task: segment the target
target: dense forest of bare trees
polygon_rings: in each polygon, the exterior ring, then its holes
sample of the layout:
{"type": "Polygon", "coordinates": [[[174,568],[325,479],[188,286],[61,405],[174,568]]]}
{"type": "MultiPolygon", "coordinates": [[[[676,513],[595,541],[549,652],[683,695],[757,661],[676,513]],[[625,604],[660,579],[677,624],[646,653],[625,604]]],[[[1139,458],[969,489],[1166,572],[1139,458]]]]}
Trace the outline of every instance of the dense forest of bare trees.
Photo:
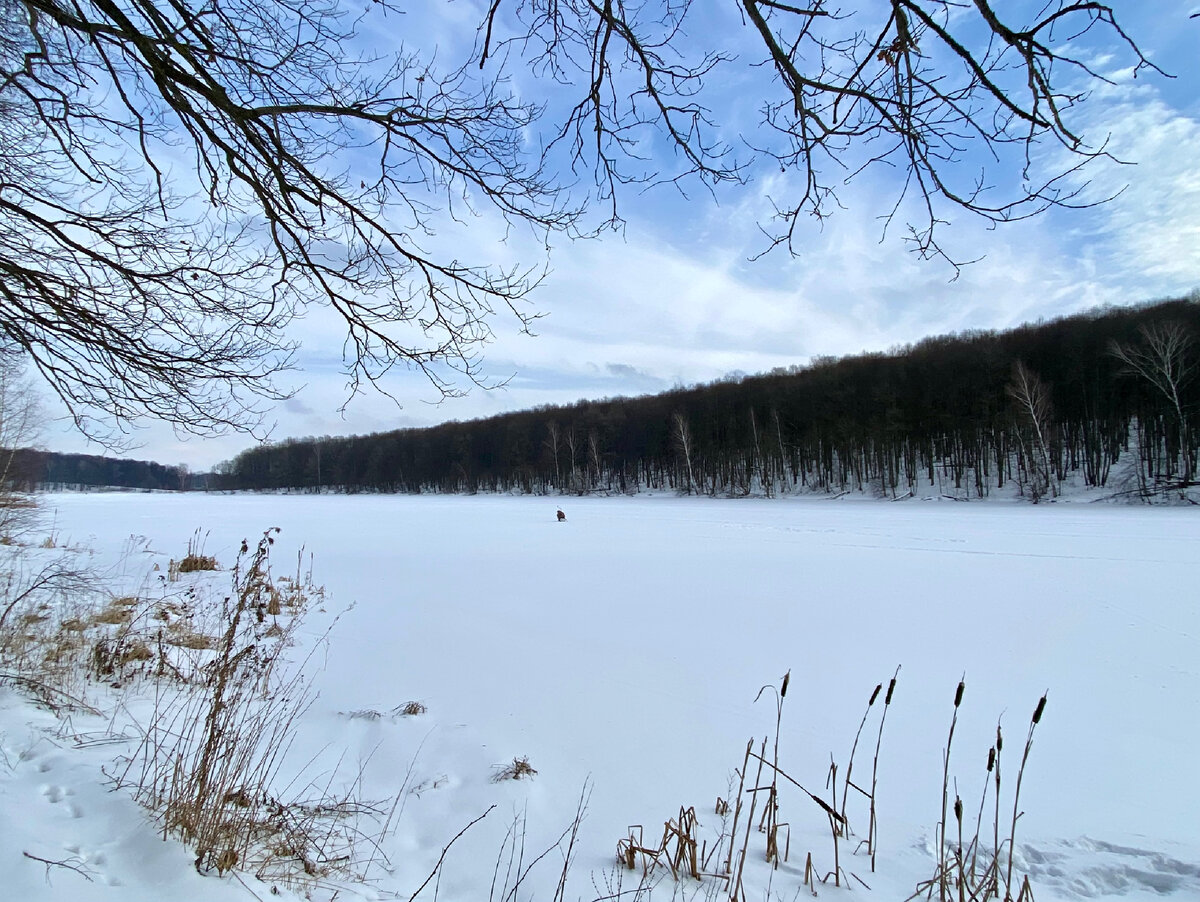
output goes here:
{"type": "Polygon", "coordinates": [[[18,448],[13,454],[4,475],[6,489],[19,492],[126,488],[139,490],[172,491],[206,488],[207,484],[206,474],[189,472],[186,467],[167,465],[154,462],[75,453],[62,453],[18,448]]]}
{"type": "Polygon", "coordinates": [[[222,488],[405,492],[629,493],[648,490],[717,495],[866,492],[891,498],[931,490],[961,498],[985,497],[998,490],[1018,492],[1034,500],[1055,496],[1064,479],[1138,495],[1191,485],[1200,437],[1188,413],[1200,400],[1200,385],[1192,377],[1200,345],[1200,302],[1180,300],[1129,308],[1110,308],[1001,333],[977,332],[932,338],[892,352],[816,361],[807,366],[638,398],[580,402],[572,406],[536,409],[487,419],[354,437],[288,440],[247,450],[211,477],[222,488]]]}

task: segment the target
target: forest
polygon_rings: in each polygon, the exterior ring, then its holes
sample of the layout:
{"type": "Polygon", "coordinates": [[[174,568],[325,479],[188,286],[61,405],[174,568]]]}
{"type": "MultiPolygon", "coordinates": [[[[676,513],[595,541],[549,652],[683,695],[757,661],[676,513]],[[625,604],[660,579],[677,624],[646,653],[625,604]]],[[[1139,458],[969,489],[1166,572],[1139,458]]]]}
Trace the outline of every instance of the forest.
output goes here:
{"type": "Polygon", "coordinates": [[[94,455],[27,449],[17,449],[0,457],[6,490],[20,492],[124,488],[143,490],[182,490],[206,487],[205,474],[190,474],[186,468],[147,461],[125,459],[94,455]]]}
{"type": "Polygon", "coordinates": [[[895,499],[929,489],[958,499],[981,498],[1003,489],[1036,501],[1055,497],[1066,480],[1146,497],[1193,485],[1199,437],[1192,413],[1200,399],[1195,376],[1200,301],[1195,297],[1127,307],[1110,307],[1001,332],[981,331],[934,337],[884,353],[815,359],[809,364],[647,396],[578,402],[569,406],[543,407],[480,420],[357,436],[292,439],[251,448],[204,477],[210,489],[427,493],[511,492],[541,494],[635,493],[646,490],[724,496],[862,492],[895,499]]]}

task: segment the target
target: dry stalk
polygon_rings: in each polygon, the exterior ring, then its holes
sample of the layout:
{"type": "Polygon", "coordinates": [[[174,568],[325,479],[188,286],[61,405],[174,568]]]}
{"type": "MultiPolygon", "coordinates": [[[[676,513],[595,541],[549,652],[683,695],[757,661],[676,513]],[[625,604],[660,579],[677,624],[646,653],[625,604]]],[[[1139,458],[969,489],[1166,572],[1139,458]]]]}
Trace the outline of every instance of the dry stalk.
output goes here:
{"type": "Polygon", "coordinates": [[[882,690],[882,683],[876,685],[870,696],[867,706],[855,735],[847,765],[843,790],[841,813],[844,821],[847,817],[847,801],[849,789],[852,785],[852,774],[857,747],[862,733],[873,706],[882,690]]]}
{"type": "Polygon", "coordinates": [[[757,799],[757,791],[760,787],[762,767],[765,762],[765,755],[767,739],[764,737],[761,744],[761,752],[755,756],[759,763],[755,781],[755,785],[751,792],[751,804],[746,824],[745,837],[741,851],[736,879],[731,882],[731,899],[736,902],[742,887],[742,879],[757,799]]]}
{"type": "MultiPolygon", "coordinates": [[[[1034,731],[1040,720],[1044,711],[1048,693],[1044,693],[1038,703],[1032,716],[1014,791],[1013,811],[1009,841],[1009,854],[1005,881],[1006,891],[1006,899],[1011,898],[1012,886],[1013,857],[1015,848],[1015,835],[1017,823],[1019,816],[1019,799],[1024,770],[1026,766],[1031,749],[1034,731]]],[[[1028,881],[1026,876],[1026,886],[1028,881]]]]}
{"type": "Polygon", "coordinates": [[[941,816],[937,830],[937,853],[939,880],[939,897],[942,902],[946,902],[949,888],[948,883],[948,871],[946,863],[946,834],[949,786],[949,764],[958,711],[962,700],[965,688],[965,676],[957,686],[954,701],[954,709],[946,747],[943,754],[943,779],[941,816]]]}
{"type": "Polygon", "coordinates": [[[880,720],[873,762],[870,798],[870,811],[868,837],[868,841],[871,857],[871,870],[875,872],[877,847],[877,780],[882,736],[885,722],[892,701],[898,678],[900,666],[898,665],[889,683],[880,720]]]}
{"type": "Polygon", "coordinates": [[[379,809],[350,797],[332,798],[328,786],[313,788],[316,800],[280,801],[274,789],[275,777],[291,746],[296,721],[310,703],[303,663],[293,669],[281,668],[280,660],[300,622],[300,611],[283,626],[265,623],[261,615],[271,596],[269,556],[275,530],[266,531],[252,553],[245,542],[233,572],[234,592],[222,602],[220,637],[214,650],[195,662],[192,675],[181,673],[172,660],[177,649],[160,629],[160,676],[183,677],[184,685],[156,682],[153,714],[142,741],[117,782],[134,784],[136,798],[159,815],[164,836],[176,835],[195,849],[197,870],[248,869],[275,880],[317,881],[334,872],[346,873],[353,863],[353,848],[372,839],[358,824],[360,818],[378,819],[379,809]]]}
{"type": "Polygon", "coordinates": [[[494,784],[509,780],[517,781],[529,777],[535,776],[538,772],[530,764],[527,756],[516,757],[507,765],[496,766],[496,770],[491,779],[494,784]]]}
{"type": "Polygon", "coordinates": [[[1003,746],[1003,741],[1000,723],[998,721],[995,747],[996,751],[995,768],[995,800],[994,823],[993,866],[993,878],[994,882],[992,886],[993,894],[999,898],[999,860],[1000,852],[999,837],[1001,782],[1001,754],[1003,746]]]}
{"type": "Polygon", "coordinates": [[[733,820],[730,832],[730,849],[724,867],[724,871],[727,875],[732,873],[732,862],[734,854],[734,845],[736,840],[738,824],[743,805],[743,798],[745,778],[753,746],[753,739],[749,739],[747,743],[742,767],[739,773],[739,787],[736,797],[733,820]]]}

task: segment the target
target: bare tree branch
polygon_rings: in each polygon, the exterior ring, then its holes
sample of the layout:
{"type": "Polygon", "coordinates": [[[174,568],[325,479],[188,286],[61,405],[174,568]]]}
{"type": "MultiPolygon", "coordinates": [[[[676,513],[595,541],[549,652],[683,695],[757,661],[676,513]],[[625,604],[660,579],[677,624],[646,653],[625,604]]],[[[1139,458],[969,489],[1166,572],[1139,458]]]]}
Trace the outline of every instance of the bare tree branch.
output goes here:
{"type": "Polygon", "coordinates": [[[439,392],[452,395],[480,377],[479,350],[491,337],[490,318],[505,309],[526,327],[534,316],[522,303],[541,271],[459,261],[453,251],[435,250],[438,226],[471,221],[484,206],[545,242],[553,231],[572,233],[580,215],[523,144],[541,108],[508,92],[502,77],[471,77],[465,65],[445,71],[407,50],[379,57],[355,53],[357,23],[333,0],[6,0],[0,62],[0,334],[24,351],[88,434],[100,434],[104,415],[121,425],[146,412],[192,432],[254,427],[269,403],[288,397],[278,378],[293,364],[295,347],[284,335],[289,323],[315,303],[336,312],[345,330],[343,357],[351,393],[401,365],[422,370],[439,392]]]}
{"type": "MultiPolygon", "coordinates": [[[[898,216],[906,218],[908,239],[922,256],[947,258],[939,234],[953,215],[965,212],[993,224],[1030,217],[1055,206],[1086,206],[1077,175],[1082,165],[1108,156],[1103,136],[1089,142],[1073,119],[1091,88],[1107,79],[1087,61],[1096,46],[1124,52],[1132,71],[1157,70],[1119,23],[1109,5],[1088,0],[1052,0],[1023,21],[1014,21],[1022,13],[981,0],[889,0],[834,10],[823,0],[806,5],[766,0],[735,0],[750,37],[703,33],[715,11],[684,0],[511,0],[516,35],[508,40],[545,72],[584,91],[558,138],[570,141],[574,164],[594,171],[601,196],[609,199],[620,183],[700,178],[711,184],[746,178],[755,168],[752,161],[735,157],[712,110],[726,81],[765,66],[775,74],[771,85],[750,81],[758,92],[737,102],[759,104],[761,125],[739,136],[759,159],[799,178],[796,187],[776,201],[776,222],[766,227],[770,246],[796,250],[796,226],[803,218],[823,219],[839,206],[838,195],[859,173],[880,166],[903,174],[896,197],[884,204],[884,229],[898,216]],[[638,157],[641,138],[655,128],[675,146],[678,166],[666,173],[638,157]],[[1058,166],[1041,148],[1063,148],[1068,162],[1058,166]],[[748,41],[758,49],[738,56],[735,50],[748,41]],[[582,68],[586,76],[575,82],[572,65],[582,68]]],[[[482,64],[497,39],[499,0],[489,8],[482,64]]]]}

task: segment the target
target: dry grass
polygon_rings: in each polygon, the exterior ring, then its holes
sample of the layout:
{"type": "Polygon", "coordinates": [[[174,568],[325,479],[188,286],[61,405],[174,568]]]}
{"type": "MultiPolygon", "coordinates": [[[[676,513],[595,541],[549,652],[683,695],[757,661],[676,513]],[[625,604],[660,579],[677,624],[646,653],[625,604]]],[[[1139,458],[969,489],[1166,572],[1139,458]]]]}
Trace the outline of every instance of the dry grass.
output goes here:
{"type": "MultiPolygon", "coordinates": [[[[386,863],[378,844],[391,825],[399,804],[375,805],[357,799],[358,780],[342,795],[331,794],[329,783],[298,787],[300,797],[285,799],[275,785],[297,719],[309,702],[305,662],[288,663],[284,651],[295,646],[296,630],[312,599],[324,599],[300,557],[294,578],[272,579],[268,560],[274,529],[252,549],[244,546],[233,572],[234,593],[216,591],[211,577],[192,579],[174,595],[168,585],[182,574],[216,570],[215,558],[202,552],[199,532],[156,592],[112,593],[102,591],[100,582],[60,566],[25,566],[25,561],[46,561],[47,551],[21,546],[0,547],[0,681],[17,687],[56,712],[91,708],[84,700],[98,681],[115,689],[153,680],[154,711],[141,729],[142,743],[117,771],[119,784],[132,787],[135,797],[156,815],[165,833],[191,845],[201,871],[249,870],[263,880],[311,889],[328,878],[364,877],[374,860],[386,863]]],[[[423,713],[425,705],[411,701],[392,710],[391,717],[423,713]]],[[[67,549],[61,559],[79,559],[78,549],[67,549]]]]}
{"type": "Polygon", "coordinates": [[[173,621],[168,626],[162,637],[163,642],[171,646],[197,651],[210,650],[216,647],[217,641],[213,636],[197,631],[189,625],[180,621],[173,621]]]}
{"type": "Polygon", "coordinates": [[[93,624],[125,625],[131,622],[133,615],[128,608],[111,602],[107,607],[93,615],[92,620],[93,624]]]}
{"type": "Polygon", "coordinates": [[[215,556],[203,554],[203,539],[198,528],[188,543],[186,555],[180,561],[170,560],[168,567],[168,581],[177,582],[181,574],[203,572],[209,572],[218,570],[219,566],[215,556]]]}
{"type": "Polygon", "coordinates": [[[194,554],[188,554],[175,565],[175,573],[187,573],[209,571],[215,571],[219,569],[215,556],[194,554]]]}
{"type": "Polygon", "coordinates": [[[390,718],[416,716],[422,715],[427,712],[427,707],[419,701],[411,701],[391,709],[388,713],[372,708],[365,708],[341,713],[350,719],[373,720],[380,720],[386,717],[390,718]]]}
{"type": "Polygon", "coordinates": [[[527,756],[515,757],[509,764],[496,766],[496,771],[492,777],[492,782],[498,783],[510,780],[518,780],[534,777],[538,773],[530,764],[527,756]]]}
{"type": "Polygon", "coordinates": [[[135,796],[159,818],[165,831],[192,847],[200,871],[246,870],[265,880],[309,885],[332,875],[351,876],[360,859],[354,850],[375,845],[369,825],[387,820],[387,809],[356,800],[353,788],[342,796],[331,797],[328,785],[307,787],[308,798],[282,800],[274,783],[299,717],[309,704],[309,685],[301,664],[292,667],[282,655],[290,647],[307,603],[306,584],[289,585],[287,594],[275,589],[269,569],[273,530],[267,532],[253,550],[245,546],[233,570],[234,593],[225,600],[208,630],[198,628],[203,617],[178,617],[160,632],[164,646],[193,648],[203,657],[193,671],[203,676],[162,699],[137,751],[129,758],[120,782],[133,787],[135,796]]]}

